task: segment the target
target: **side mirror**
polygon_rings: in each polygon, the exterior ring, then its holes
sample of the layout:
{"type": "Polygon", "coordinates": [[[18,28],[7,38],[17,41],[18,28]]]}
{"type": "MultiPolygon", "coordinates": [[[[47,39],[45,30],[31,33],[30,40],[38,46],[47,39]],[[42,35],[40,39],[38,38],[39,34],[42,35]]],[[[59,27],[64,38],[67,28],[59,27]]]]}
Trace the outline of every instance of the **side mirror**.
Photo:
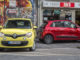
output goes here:
{"type": "Polygon", "coordinates": [[[37,26],[34,26],[34,29],[37,29],[37,26]]]}
{"type": "Polygon", "coordinates": [[[2,29],[2,26],[0,26],[0,29],[2,29]]]}

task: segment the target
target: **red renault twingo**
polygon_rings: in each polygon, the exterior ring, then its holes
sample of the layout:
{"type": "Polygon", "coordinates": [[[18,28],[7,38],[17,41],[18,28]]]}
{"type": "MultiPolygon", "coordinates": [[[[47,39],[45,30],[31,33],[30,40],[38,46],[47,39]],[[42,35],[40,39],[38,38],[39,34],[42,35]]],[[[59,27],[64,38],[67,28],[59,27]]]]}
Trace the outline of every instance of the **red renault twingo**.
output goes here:
{"type": "Polygon", "coordinates": [[[45,24],[44,25],[43,27],[42,25],[43,29],[41,29],[40,36],[41,34],[40,39],[41,40],[45,43],[48,44],[53,43],[54,40],[79,40],[80,38],[80,27],[76,24],[68,20],[56,20],[52,21],[49,21],[45,24]]]}

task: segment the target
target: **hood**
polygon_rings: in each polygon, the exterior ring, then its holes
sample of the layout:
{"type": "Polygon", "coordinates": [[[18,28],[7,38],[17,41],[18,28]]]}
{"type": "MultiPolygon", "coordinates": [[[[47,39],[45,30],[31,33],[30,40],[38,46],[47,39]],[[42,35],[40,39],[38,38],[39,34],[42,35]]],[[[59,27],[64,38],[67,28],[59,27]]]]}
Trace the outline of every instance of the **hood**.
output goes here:
{"type": "Polygon", "coordinates": [[[25,34],[32,31],[32,29],[2,29],[1,32],[5,34],[15,34],[13,33],[20,34],[25,34]]]}

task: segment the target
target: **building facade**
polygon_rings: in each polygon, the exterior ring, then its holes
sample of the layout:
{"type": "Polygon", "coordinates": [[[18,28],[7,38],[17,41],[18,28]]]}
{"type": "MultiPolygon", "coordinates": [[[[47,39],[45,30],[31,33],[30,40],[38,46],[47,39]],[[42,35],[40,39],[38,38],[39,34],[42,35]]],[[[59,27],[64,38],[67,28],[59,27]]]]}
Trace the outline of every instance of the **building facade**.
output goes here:
{"type": "Polygon", "coordinates": [[[32,21],[36,26],[36,22],[33,22],[37,20],[36,16],[37,12],[36,6],[38,5],[34,4],[38,1],[36,0],[0,0],[0,24],[3,25],[5,21],[9,18],[28,18],[32,19],[32,21]]]}
{"type": "Polygon", "coordinates": [[[52,20],[70,20],[78,24],[79,26],[80,24],[80,0],[38,0],[38,26],[41,26],[45,21],[52,20]]]}

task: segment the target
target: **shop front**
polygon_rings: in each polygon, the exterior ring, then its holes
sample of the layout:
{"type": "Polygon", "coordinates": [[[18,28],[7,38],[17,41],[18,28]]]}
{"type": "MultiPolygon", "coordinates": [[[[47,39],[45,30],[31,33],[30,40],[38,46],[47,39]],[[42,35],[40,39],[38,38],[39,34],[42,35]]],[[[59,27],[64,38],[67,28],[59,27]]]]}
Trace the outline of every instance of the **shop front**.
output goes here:
{"type": "Polygon", "coordinates": [[[69,20],[74,22],[78,24],[80,24],[80,10],[79,12],[80,8],[80,3],[76,2],[62,2],[48,1],[43,1],[43,5],[42,10],[43,15],[42,18],[43,22],[50,20],[69,20]]]}
{"type": "Polygon", "coordinates": [[[77,10],[76,11],[76,16],[75,14],[76,18],[76,21],[75,22],[79,25],[80,25],[80,7],[80,3],[75,3],[77,9],[78,7],[79,9],[77,10]]]}
{"type": "Polygon", "coordinates": [[[33,20],[34,20],[34,0],[0,0],[0,18],[1,16],[0,20],[0,24],[4,24],[5,21],[9,18],[29,18],[33,20]]]}
{"type": "Polygon", "coordinates": [[[73,10],[60,9],[44,9],[43,12],[43,19],[44,21],[49,20],[72,20],[72,12],[71,11],[73,10]]]}
{"type": "Polygon", "coordinates": [[[80,11],[76,11],[76,22],[79,26],[80,24],[80,11]]]}

